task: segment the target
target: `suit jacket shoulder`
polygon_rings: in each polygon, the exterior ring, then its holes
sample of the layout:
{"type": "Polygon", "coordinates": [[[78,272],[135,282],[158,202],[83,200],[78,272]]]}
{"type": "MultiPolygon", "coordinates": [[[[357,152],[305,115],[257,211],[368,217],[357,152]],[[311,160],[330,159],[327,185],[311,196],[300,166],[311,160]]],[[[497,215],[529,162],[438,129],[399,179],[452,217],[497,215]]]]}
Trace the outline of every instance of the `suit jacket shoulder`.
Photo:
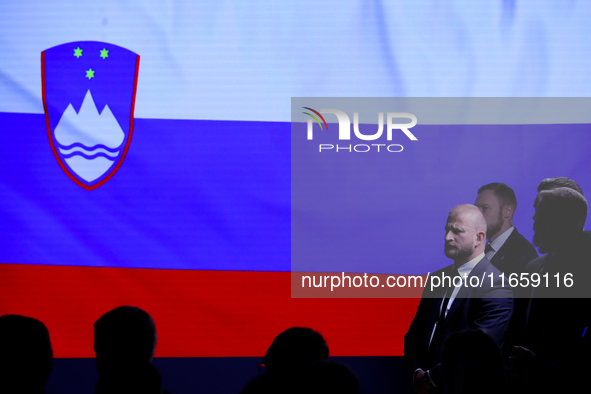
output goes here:
{"type": "Polygon", "coordinates": [[[513,297],[512,290],[504,284],[507,282],[503,280],[501,276],[504,273],[493,264],[485,257],[474,267],[470,275],[471,276],[477,276],[479,280],[483,280],[483,283],[478,286],[470,286],[469,288],[472,292],[469,297],[476,297],[480,298],[487,297],[512,299],[513,297]]]}
{"type": "Polygon", "coordinates": [[[515,228],[504,244],[494,256],[491,260],[491,263],[507,276],[513,273],[518,273],[525,272],[524,270],[526,266],[531,260],[536,259],[538,255],[533,245],[524,237],[515,228]]]}
{"type": "MultiPolygon", "coordinates": [[[[416,314],[404,339],[404,353],[408,368],[411,372],[417,368],[428,369],[440,362],[445,339],[454,332],[466,329],[474,329],[479,328],[485,330],[501,345],[513,309],[512,289],[502,286],[501,272],[496,268],[484,257],[473,269],[468,279],[475,277],[482,281],[482,285],[462,287],[451,305],[441,329],[441,334],[429,345],[435,322],[439,315],[445,289],[436,288],[432,291],[426,287],[416,314]]],[[[433,273],[432,277],[451,274],[451,265],[433,273]]],[[[433,277],[429,279],[428,286],[433,277]]]]}
{"type": "Polygon", "coordinates": [[[543,266],[547,256],[543,254],[543,256],[538,257],[529,262],[524,269],[524,272],[530,273],[531,274],[536,273],[540,273],[541,270],[543,266]]]}

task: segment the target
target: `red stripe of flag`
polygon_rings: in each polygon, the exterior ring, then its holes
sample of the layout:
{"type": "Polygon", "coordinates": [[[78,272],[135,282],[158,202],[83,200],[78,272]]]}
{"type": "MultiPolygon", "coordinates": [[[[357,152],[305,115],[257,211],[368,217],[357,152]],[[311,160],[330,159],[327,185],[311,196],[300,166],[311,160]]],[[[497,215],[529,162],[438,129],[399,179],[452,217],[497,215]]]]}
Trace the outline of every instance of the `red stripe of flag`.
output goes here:
{"type": "Polygon", "coordinates": [[[403,337],[416,311],[418,299],[290,299],[290,272],[201,271],[51,266],[0,264],[0,314],[20,314],[37,318],[46,324],[50,332],[55,357],[93,357],[93,324],[104,312],[121,305],[136,305],[150,313],[155,320],[158,334],[156,357],[232,357],[263,356],[276,334],[292,326],[307,326],[319,331],[326,337],[332,356],[402,356],[403,337]]]}

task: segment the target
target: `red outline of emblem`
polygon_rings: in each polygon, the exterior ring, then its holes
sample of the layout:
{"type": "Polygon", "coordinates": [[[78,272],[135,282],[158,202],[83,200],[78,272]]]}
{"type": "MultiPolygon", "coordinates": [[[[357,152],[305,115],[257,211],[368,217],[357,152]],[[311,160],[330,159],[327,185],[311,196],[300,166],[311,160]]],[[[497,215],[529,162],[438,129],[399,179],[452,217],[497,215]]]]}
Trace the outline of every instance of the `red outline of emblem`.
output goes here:
{"type": "Polygon", "coordinates": [[[134,84],[131,107],[131,113],[130,126],[127,143],[123,151],[122,156],[114,169],[102,180],[94,185],[88,186],[81,182],[73,175],[70,172],[61,160],[57,152],[52,138],[46,100],[45,73],[45,51],[41,51],[41,66],[42,88],[42,96],[46,122],[47,131],[50,144],[55,157],[59,165],[69,178],[81,187],[87,190],[92,190],[99,187],[105,183],[118,171],[126,156],[133,134],[135,101],[136,95],[139,69],[140,57],[141,56],[137,55],[134,84]]]}

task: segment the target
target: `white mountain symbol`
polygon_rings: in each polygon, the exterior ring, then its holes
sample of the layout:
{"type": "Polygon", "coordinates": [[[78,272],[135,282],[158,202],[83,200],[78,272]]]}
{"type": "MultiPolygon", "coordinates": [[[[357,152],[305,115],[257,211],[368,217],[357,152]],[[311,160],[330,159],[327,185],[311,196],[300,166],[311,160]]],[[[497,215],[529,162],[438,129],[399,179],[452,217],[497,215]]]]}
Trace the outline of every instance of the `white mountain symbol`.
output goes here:
{"type": "Polygon", "coordinates": [[[54,131],[55,138],[59,144],[65,148],[59,147],[60,152],[67,155],[74,153],[71,157],[65,159],[66,162],[75,173],[87,182],[91,182],[103,175],[115,163],[114,159],[120,154],[120,150],[112,152],[96,145],[102,145],[112,149],[119,148],[124,140],[125,135],[107,104],[100,115],[93,99],[89,89],[84,98],[80,111],[76,113],[71,103],[67,107],[54,131]],[[90,159],[86,158],[78,153],[83,153],[89,156],[102,152],[114,160],[101,156],[90,159]],[[75,143],[80,143],[84,147],[77,147],[67,148],[75,143]]]}

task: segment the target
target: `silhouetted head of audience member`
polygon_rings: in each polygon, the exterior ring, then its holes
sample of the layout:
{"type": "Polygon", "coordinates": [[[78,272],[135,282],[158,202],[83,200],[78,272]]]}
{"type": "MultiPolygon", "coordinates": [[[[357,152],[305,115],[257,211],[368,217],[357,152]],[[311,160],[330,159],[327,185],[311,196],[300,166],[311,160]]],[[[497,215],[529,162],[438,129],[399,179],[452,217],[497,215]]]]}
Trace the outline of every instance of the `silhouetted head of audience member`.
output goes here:
{"type": "Polygon", "coordinates": [[[452,394],[497,394],[506,392],[507,384],[505,368],[502,353],[493,338],[483,330],[467,330],[454,333],[445,341],[442,366],[447,393],[452,394]]]}
{"type": "Polygon", "coordinates": [[[278,335],[268,349],[264,359],[265,371],[264,375],[252,381],[242,390],[242,394],[293,393],[304,392],[310,367],[317,361],[327,360],[329,356],[328,346],[321,334],[309,328],[292,327],[278,335]]]}
{"type": "Polygon", "coordinates": [[[537,189],[538,193],[539,192],[547,190],[551,190],[559,188],[564,187],[574,190],[584,196],[583,192],[579,185],[574,181],[568,178],[564,177],[555,177],[553,178],[547,178],[541,181],[537,189]]]}
{"type": "Polygon", "coordinates": [[[133,366],[144,366],[150,364],[154,354],[156,343],[156,333],[154,321],[148,313],[136,307],[122,306],[109,311],[94,323],[95,333],[94,349],[96,353],[96,362],[99,375],[103,373],[106,367],[111,369],[126,368],[133,366]]]}
{"type": "Polygon", "coordinates": [[[541,253],[558,252],[569,248],[573,241],[577,241],[583,233],[583,228],[586,220],[588,208],[587,202],[581,194],[572,189],[563,187],[550,190],[546,190],[539,193],[535,203],[534,226],[534,245],[538,246],[541,253]]]}
{"type": "Polygon", "coordinates": [[[31,393],[44,392],[43,387],[47,381],[51,372],[53,360],[53,354],[48,331],[44,324],[38,320],[28,317],[13,315],[5,315],[0,318],[0,392],[7,392],[31,393]]]}
{"type": "Polygon", "coordinates": [[[356,375],[346,366],[339,363],[328,361],[318,361],[309,368],[307,375],[305,391],[304,392],[312,394],[359,394],[359,384],[356,375]]]}
{"type": "Polygon", "coordinates": [[[324,339],[321,334],[309,328],[292,327],[277,336],[267,351],[264,361],[266,367],[265,376],[288,376],[294,373],[299,373],[316,361],[329,359],[329,349],[324,339]]]}

